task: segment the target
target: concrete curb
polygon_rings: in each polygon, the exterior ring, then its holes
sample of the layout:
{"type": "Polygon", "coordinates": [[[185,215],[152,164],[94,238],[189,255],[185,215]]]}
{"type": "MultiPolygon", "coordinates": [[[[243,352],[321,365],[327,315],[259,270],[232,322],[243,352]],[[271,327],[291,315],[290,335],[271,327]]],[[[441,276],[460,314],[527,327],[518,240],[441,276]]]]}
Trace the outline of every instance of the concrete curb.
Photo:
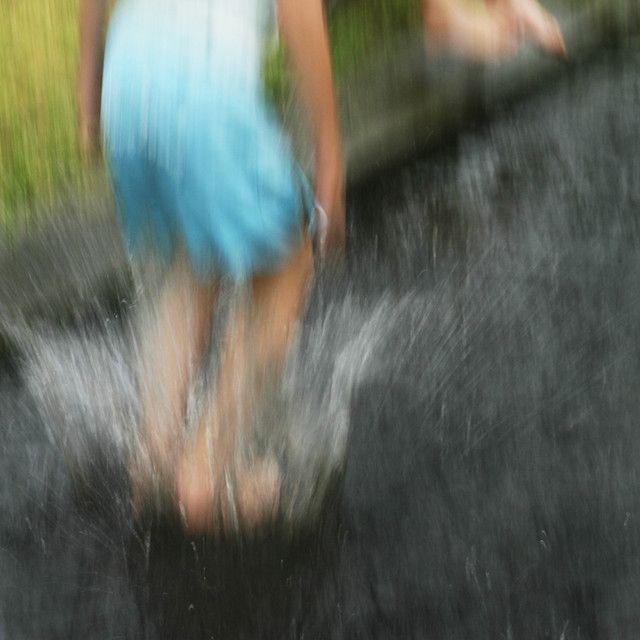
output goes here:
{"type": "MultiPolygon", "coordinates": [[[[435,143],[479,113],[489,112],[501,101],[511,98],[564,72],[568,66],[580,63],[604,45],[618,43],[637,32],[640,25],[640,9],[633,3],[620,2],[598,10],[587,10],[571,16],[559,16],[570,54],[570,63],[550,59],[532,50],[525,50],[515,59],[491,67],[465,64],[451,60],[428,61],[422,40],[415,39],[387,58],[372,61],[371,66],[346,80],[342,86],[341,114],[344,132],[345,154],[350,182],[354,183],[435,143]]],[[[99,192],[91,198],[59,205],[60,213],[19,242],[16,247],[0,253],[0,341],[10,339],[13,326],[48,317],[68,316],[70,311],[83,308],[104,298],[106,290],[113,295],[126,295],[130,290],[130,273],[121,243],[110,196],[99,192]]]]}
{"type": "Polygon", "coordinates": [[[113,210],[112,201],[108,193],[102,192],[86,198],[67,201],[56,206],[49,219],[24,236],[14,247],[2,250],[0,257],[0,341],[10,339],[13,326],[48,317],[67,315],[75,308],[85,308],[92,302],[104,298],[105,291],[125,291],[129,288],[130,276],[113,210]]]}
{"type": "Polygon", "coordinates": [[[568,61],[554,59],[531,48],[524,48],[516,58],[494,65],[475,65],[450,59],[428,59],[422,38],[413,40],[391,56],[373,61],[369,68],[348,79],[344,84],[348,88],[342,107],[342,116],[345,129],[345,151],[350,180],[357,181],[378,170],[438,143],[449,133],[480,114],[492,112],[497,104],[531,91],[596,54],[602,46],[622,43],[640,30],[640,5],[624,1],[573,14],[556,12],[564,33],[569,53],[568,61]]]}

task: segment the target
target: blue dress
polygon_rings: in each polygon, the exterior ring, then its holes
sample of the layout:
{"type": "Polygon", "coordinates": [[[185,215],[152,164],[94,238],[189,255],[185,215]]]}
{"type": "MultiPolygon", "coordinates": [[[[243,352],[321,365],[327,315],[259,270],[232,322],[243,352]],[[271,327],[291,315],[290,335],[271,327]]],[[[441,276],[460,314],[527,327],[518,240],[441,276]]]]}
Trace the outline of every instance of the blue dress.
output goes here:
{"type": "Polygon", "coordinates": [[[185,249],[198,276],[219,275],[242,281],[253,274],[276,270],[301,241],[305,217],[311,211],[309,186],[296,165],[286,137],[265,102],[260,74],[263,35],[268,14],[259,0],[120,0],[112,16],[107,41],[103,79],[102,114],[104,144],[123,234],[131,253],[151,249],[169,262],[177,249],[185,249]]]}

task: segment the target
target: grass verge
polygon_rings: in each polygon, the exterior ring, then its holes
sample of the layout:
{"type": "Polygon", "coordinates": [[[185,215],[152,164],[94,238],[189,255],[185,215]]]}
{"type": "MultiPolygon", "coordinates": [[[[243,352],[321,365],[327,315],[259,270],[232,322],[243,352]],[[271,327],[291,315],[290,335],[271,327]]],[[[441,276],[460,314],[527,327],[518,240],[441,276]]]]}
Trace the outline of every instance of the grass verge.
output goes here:
{"type": "MultiPolygon", "coordinates": [[[[29,226],[36,214],[64,192],[82,192],[96,182],[95,171],[84,167],[79,156],[76,131],[76,77],[78,58],[77,0],[49,0],[38,2],[6,0],[0,4],[0,119],[0,235],[11,238],[17,227],[29,226]]],[[[371,49],[388,40],[388,34],[404,32],[418,17],[418,4],[410,0],[368,0],[343,3],[331,13],[330,24],[333,60],[338,77],[364,57],[371,49]]],[[[283,104],[288,97],[289,87],[281,48],[276,44],[268,50],[265,62],[265,79],[268,93],[276,103],[283,104]]]]}

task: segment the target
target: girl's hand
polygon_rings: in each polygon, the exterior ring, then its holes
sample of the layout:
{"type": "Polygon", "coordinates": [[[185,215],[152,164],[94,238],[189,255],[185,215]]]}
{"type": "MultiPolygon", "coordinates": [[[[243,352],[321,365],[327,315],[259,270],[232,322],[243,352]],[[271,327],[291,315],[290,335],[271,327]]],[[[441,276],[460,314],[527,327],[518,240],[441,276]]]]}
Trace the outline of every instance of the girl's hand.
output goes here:
{"type": "Polygon", "coordinates": [[[281,33],[295,77],[300,104],[306,115],[315,154],[315,196],[322,210],[326,212],[326,238],[316,237],[317,245],[322,253],[340,250],[345,243],[345,225],[343,173],[340,151],[340,137],[337,117],[325,14],[323,0],[278,0],[278,19],[281,33]]]}
{"type": "Polygon", "coordinates": [[[316,184],[315,188],[316,200],[316,245],[322,257],[331,252],[341,252],[345,244],[345,205],[343,171],[340,155],[337,149],[332,155],[318,158],[316,170],[316,184]]]}

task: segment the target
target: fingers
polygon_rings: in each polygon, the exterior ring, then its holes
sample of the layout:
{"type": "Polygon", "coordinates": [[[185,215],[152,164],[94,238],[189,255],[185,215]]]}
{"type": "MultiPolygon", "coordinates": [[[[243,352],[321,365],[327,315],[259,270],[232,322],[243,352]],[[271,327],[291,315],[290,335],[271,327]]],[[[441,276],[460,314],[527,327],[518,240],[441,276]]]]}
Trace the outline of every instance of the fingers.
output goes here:
{"type": "Polygon", "coordinates": [[[316,201],[314,206],[315,228],[315,247],[320,257],[325,258],[329,252],[332,253],[340,252],[344,247],[345,243],[345,223],[344,204],[341,202],[334,206],[330,217],[320,202],[316,201]]]}
{"type": "Polygon", "coordinates": [[[339,139],[329,135],[328,140],[322,149],[316,154],[315,181],[314,188],[316,199],[314,208],[316,227],[315,246],[321,257],[341,251],[345,242],[345,215],[344,174],[339,139]]]}
{"type": "Polygon", "coordinates": [[[345,197],[340,165],[337,171],[333,170],[333,177],[328,180],[319,180],[316,190],[316,199],[314,205],[315,233],[315,248],[321,257],[326,257],[330,254],[340,253],[345,246],[345,197]]]}
{"type": "Polygon", "coordinates": [[[326,253],[326,245],[329,223],[329,219],[325,209],[317,199],[314,203],[314,219],[315,227],[314,244],[316,252],[322,257],[324,257],[326,253]]]}

